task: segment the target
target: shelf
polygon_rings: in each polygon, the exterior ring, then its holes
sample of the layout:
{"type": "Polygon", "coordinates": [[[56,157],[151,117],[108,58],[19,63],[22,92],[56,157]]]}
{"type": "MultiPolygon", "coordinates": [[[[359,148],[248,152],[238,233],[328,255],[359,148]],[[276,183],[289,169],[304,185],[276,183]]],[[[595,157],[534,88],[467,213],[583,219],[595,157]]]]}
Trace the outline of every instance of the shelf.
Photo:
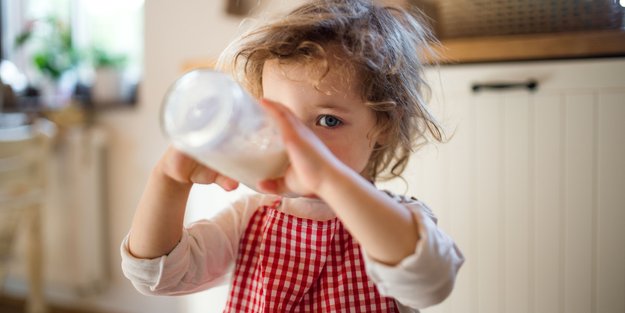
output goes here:
{"type": "Polygon", "coordinates": [[[440,45],[434,48],[440,56],[439,62],[443,64],[488,62],[557,59],[615,56],[625,56],[625,30],[609,30],[607,31],[596,31],[532,35],[523,35],[467,38],[442,40],[440,45]]]}

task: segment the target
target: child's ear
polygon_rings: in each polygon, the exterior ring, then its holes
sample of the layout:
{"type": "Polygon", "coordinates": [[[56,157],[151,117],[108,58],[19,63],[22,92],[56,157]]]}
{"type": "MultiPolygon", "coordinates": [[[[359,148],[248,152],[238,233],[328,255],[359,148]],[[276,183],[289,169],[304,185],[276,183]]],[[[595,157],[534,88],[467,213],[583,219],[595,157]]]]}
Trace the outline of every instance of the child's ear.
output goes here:
{"type": "Polygon", "coordinates": [[[381,146],[382,145],[386,144],[387,140],[387,134],[380,132],[379,134],[378,132],[375,142],[376,144],[381,146]]]}
{"type": "Polygon", "coordinates": [[[387,143],[388,138],[387,134],[379,129],[374,128],[369,135],[373,136],[372,140],[371,141],[374,145],[375,146],[382,146],[387,143]]]}

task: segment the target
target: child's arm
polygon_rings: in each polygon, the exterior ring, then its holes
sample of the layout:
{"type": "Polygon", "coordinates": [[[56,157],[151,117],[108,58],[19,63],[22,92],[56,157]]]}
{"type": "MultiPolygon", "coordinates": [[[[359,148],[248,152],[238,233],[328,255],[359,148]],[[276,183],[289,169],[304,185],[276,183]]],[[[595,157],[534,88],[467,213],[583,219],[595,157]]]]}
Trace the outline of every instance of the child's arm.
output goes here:
{"type": "Polygon", "coordinates": [[[138,291],[147,295],[178,295],[187,294],[203,290],[227,283],[231,267],[237,256],[239,239],[243,234],[249,220],[259,206],[275,203],[277,196],[250,195],[240,198],[222,210],[215,216],[209,219],[194,222],[183,230],[181,238],[173,250],[166,255],[151,259],[143,259],[137,258],[130,254],[128,247],[128,235],[122,242],[120,249],[123,273],[133,284],[138,291]]]}
{"type": "Polygon", "coordinates": [[[153,170],[135,213],[128,240],[128,248],[131,254],[139,258],[155,258],[169,253],[176,245],[182,236],[183,220],[187,200],[191,187],[195,183],[209,184],[215,182],[227,190],[236,189],[238,183],[200,164],[173,148],[169,148],[153,170]]]}
{"type": "Polygon", "coordinates": [[[375,188],[374,185],[337,159],[321,141],[285,107],[268,101],[261,102],[275,118],[280,126],[291,164],[284,177],[274,180],[267,180],[260,183],[258,187],[268,192],[281,193],[291,191],[306,195],[315,195],[323,199],[335,212],[345,226],[366,252],[365,257],[368,275],[376,284],[381,294],[394,298],[404,305],[415,309],[424,308],[440,302],[448,296],[452,290],[457,272],[465,259],[452,240],[439,229],[428,215],[429,209],[419,203],[414,207],[408,207],[375,188]]]}

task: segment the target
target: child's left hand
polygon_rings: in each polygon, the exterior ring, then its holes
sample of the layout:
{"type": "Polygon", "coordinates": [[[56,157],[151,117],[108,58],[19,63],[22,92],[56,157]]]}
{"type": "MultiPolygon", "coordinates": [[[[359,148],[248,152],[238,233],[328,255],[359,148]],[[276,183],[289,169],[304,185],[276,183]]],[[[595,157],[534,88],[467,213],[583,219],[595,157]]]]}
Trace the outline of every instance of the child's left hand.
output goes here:
{"type": "Polygon", "coordinates": [[[260,103],[275,120],[281,132],[290,163],[284,177],[260,181],[257,187],[264,192],[278,194],[294,193],[306,196],[316,196],[323,184],[327,184],[332,171],[343,165],[316,135],[305,125],[284,105],[263,98],[260,103]]]}

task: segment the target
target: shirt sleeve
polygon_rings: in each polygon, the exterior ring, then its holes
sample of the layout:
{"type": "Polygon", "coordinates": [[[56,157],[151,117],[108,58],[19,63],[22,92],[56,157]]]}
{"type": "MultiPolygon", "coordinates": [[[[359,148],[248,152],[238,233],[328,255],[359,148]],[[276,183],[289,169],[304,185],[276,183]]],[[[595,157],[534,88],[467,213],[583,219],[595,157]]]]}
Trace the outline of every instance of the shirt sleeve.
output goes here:
{"type": "Polygon", "coordinates": [[[122,261],[122,271],[139,292],[148,295],[177,295],[188,294],[220,285],[227,282],[237,254],[239,240],[254,211],[263,202],[263,197],[259,195],[246,197],[236,202],[213,218],[209,220],[202,220],[194,223],[184,230],[180,241],[169,254],[152,259],[142,259],[134,257],[129,251],[127,235],[120,246],[122,261]]]}
{"type": "Polygon", "coordinates": [[[380,293],[385,296],[394,298],[401,306],[416,310],[428,307],[443,301],[452,291],[457,273],[464,261],[464,257],[452,239],[438,228],[436,224],[437,220],[428,207],[420,201],[413,201],[403,204],[410,209],[414,219],[418,226],[420,238],[413,254],[408,256],[396,265],[390,266],[380,263],[371,258],[363,250],[363,255],[368,276],[376,285],[380,293]]]}

